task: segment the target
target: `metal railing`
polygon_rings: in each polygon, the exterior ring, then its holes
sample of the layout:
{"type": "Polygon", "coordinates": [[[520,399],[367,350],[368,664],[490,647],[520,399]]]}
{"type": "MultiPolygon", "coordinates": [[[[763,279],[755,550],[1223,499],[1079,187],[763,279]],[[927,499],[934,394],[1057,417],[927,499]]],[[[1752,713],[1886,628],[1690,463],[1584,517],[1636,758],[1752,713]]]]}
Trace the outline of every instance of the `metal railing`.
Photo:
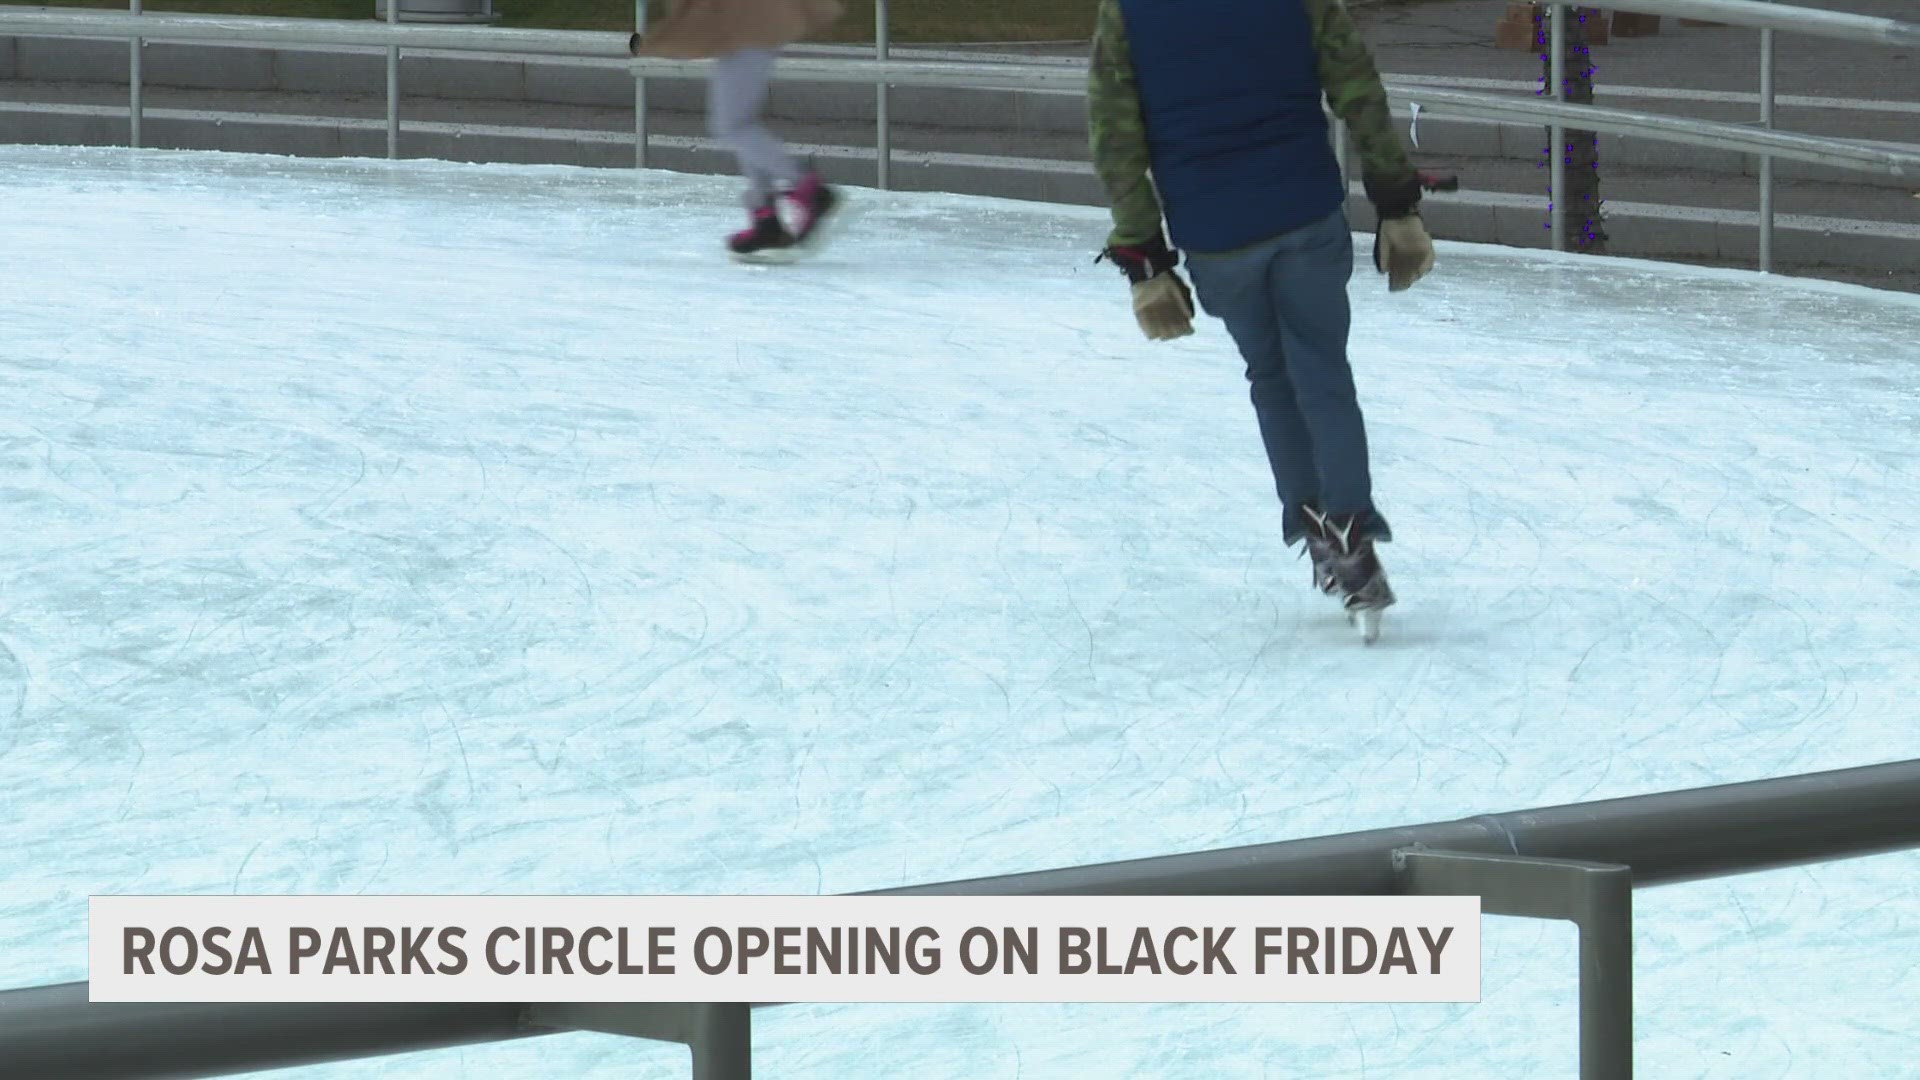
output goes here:
{"type": "MultiPolygon", "coordinates": [[[[1555,148],[1562,147],[1565,127],[1750,153],[1760,158],[1760,270],[1772,270],[1775,223],[1773,161],[1785,158],[1856,171],[1920,176],[1920,154],[1888,150],[1860,142],[1780,132],[1774,129],[1774,35],[1779,30],[1870,45],[1895,46],[1920,44],[1920,23],[1749,0],[1628,0],[1607,5],[1611,9],[1712,20],[1761,29],[1759,128],[1564,102],[1563,48],[1567,4],[1549,3],[1552,100],[1447,90],[1388,82],[1390,97],[1426,112],[1474,119],[1529,122],[1547,119],[1555,148]]],[[[143,43],[154,40],[285,45],[385,46],[387,53],[387,132],[389,157],[399,157],[400,54],[403,48],[624,60],[635,81],[635,161],[645,168],[649,145],[646,83],[652,77],[702,78],[705,62],[631,58],[626,35],[609,32],[542,30],[398,23],[394,4],[386,22],[144,14],[140,0],[129,0],[129,12],[0,12],[0,33],[129,39],[130,143],[141,146],[142,93],[140,56],[143,43]]],[[[890,85],[1086,92],[1084,63],[901,60],[890,49],[889,0],[877,0],[874,58],[791,56],[774,73],[779,80],[874,84],[876,91],[876,184],[891,186],[890,85]]],[[[1552,154],[1551,192],[1564,191],[1564,153],[1552,154]]],[[[1551,215],[1554,250],[1566,249],[1562,217],[1551,215]]],[[[1345,127],[1335,122],[1335,145],[1346,174],[1345,127]]],[[[635,26],[645,26],[648,0],[635,0],[635,26]]]]}
{"type": "MultiPolygon", "coordinates": [[[[1581,1074],[1584,1080],[1624,1080],[1631,1075],[1630,889],[1920,846],[1920,760],[1860,769],[1260,846],[897,890],[901,893],[1052,894],[1354,894],[1435,891],[1479,892],[1489,913],[1571,919],[1581,927],[1581,1074]]],[[[323,1005],[199,1006],[90,1005],[82,983],[0,993],[0,1061],[26,1075],[113,1077],[206,1076],[575,1030],[603,1030],[686,1043],[693,1048],[695,1080],[737,1080],[748,1075],[748,1011],[720,1006],[323,1005]]],[[[1391,95],[1431,113],[1564,126],[1755,154],[1762,159],[1762,270],[1771,265],[1772,159],[1784,158],[1861,171],[1920,176],[1920,155],[1773,130],[1772,33],[1779,30],[1878,44],[1920,44],[1920,24],[1739,0],[1625,0],[1608,7],[1737,23],[1762,28],[1762,128],[1550,101],[1388,83],[1391,95]]],[[[402,48],[620,59],[635,76],[635,163],[646,165],[648,78],[704,76],[700,61],[632,60],[623,34],[402,24],[394,4],[385,23],[146,14],[131,0],[128,12],[0,12],[0,33],[126,39],[130,44],[130,143],[142,145],[142,45],[153,40],[286,45],[380,46],[387,50],[388,155],[399,157],[402,48]]],[[[877,182],[890,184],[887,88],[892,85],[1085,92],[1082,64],[901,60],[889,51],[885,0],[877,0],[880,27],[873,59],[790,57],[776,71],[784,80],[874,84],[877,95],[877,182]]],[[[636,0],[637,25],[644,25],[646,0],[636,0]]],[[[1554,26],[1564,25],[1564,5],[1554,4],[1554,26]]]]}
{"type": "MultiPolygon", "coordinates": [[[[1480,895],[1485,914],[1573,921],[1579,933],[1579,1064],[1581,1080],[1631,1080],[1633,1064],[1632,890],[1920,848],[1920,759],[1856,768],[1267,844],[888,890],[863,895],[1057,896],[1062,895],[1480,895]]],[[[692,1050],[693,1080],[748,1080],[751,1056],[750,1006],[696,1004],[89,1004],[86,982],[0,992],[0,1059],[12,1075],[85,1077],[98,1080],[215,1076],[576,1031],[608,1032],[684,1044],[692,1050]]]]}
{"type": "MultiPolygon", "coordinates": [[[[1920,43],[1920,23],[1799,7],[1758,0],[1629,0],[1608,4],[1612,9],[1733,24],[1760,30],[1760,124],[1770,132],[1775,124],[1775,33],[1780,30],[1858,43],[1895,46],[1920,43]]],[[[1774,200],[1774,159],[1784,155],[1764,148],[1757,151],[1760,162],[1759,195],[1759,269],[1764,273],[1772,271],[1775,223],[1774,200]]],[[[1550,4],[1550,77],[1552,97],[1563,104],[1566,86],[1564,66],[1567,4],[1550,4]]],[[[1556,199],[1565,189],[1565,129],[1557,113],[1551,128],[1550,188],[1556,199]]],[[[1551,214],[1552,244],[1555,251],[1565,250],[1563,214],[1551,214]]],[[[1582,122],[1582,129],[1606,132],[1610,129],[1582,122]]],[[[1891,171],[1902,176],[1909,165],[1891,171]]],[[[1831,160],[1821,163],[1855,167],[1831,160]]],[[[1696,145],[1726,145],[1709,142],[1696,145]]],[[[1825,144],[1836,140],[1814,140],[1825,144]]]]}

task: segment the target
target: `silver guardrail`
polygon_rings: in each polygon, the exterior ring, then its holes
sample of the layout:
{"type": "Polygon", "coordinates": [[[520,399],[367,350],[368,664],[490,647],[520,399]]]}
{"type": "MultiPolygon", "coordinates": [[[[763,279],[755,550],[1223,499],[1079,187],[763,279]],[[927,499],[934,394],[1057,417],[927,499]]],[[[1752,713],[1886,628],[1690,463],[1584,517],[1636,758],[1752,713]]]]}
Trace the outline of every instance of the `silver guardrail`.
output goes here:
{"type": "MultiPolygon", "coordinates": [[[[913,889],[900,892],[970,891],[1012,895],[1109,891],[1161,894],[1480,890],[1490,912],[1575,920],[1582,934],[1582,1080],[1624,1080],[1632,1074],[1626,889],[1920,846],[1920,761],[1373,832],[913,889]]],[[[83,984],[0,993],[0,1061],[29,1075],[115,1077],[212,1075],[567,1030],[605,1030],[684,1042],[693,1047],[696,1080],[723,1080],[746,1075],[746,1012],[698,1006],[588,1008],[495,1006],[396,1007],[268,1006],[155,1007],[87,1004],[83,984]]],[[[1393,95],[1430,111],[1482,119],[1531,122],[1754,153],[1762,160],[1762,269],[1770,267],[1773,159],[1788,158],[1859,171],[1920,176],[1920,154],[1773,130],[1773,34],[1779,30],[1871,44],[1920,43],[1920,24],[1743,0],[1628,0],[1608,7],[1761,27],[1762,128],[1552,101],[1389,84],[1393,95]]],[[[647,141],[645,83],[649,77],[705,75],[701,63],[630,59],[627,34],[403,24],[391,12],[386,23],[147,14],[132,0],[128,13],[0,10],[0,34],[123,39],[130,42],[130,141],[140,146],[141,45],[148,41],[386,48],[389,156],[398,156],[399,55],[402,48],[625,60],[636,80],[635,161],[644,166],[647,141]]],[[[887,184],[887,85],[1084,91],[1085,71],[1079,64],[927,61],[892,58],[883,30],[873,59],[793,57],[777,70],[783,80],[873,83],[881,94],[879,181],[887,184]]],[[[1551,5],[1556,47],[1564,25],[1565,5],[1551,5]]]]}
{"type": "MultiPolygon", "coordinates": [[[[1760,270],[1772,270],[1774,225],[1774,160],[1783,158],[1857,171],[1920,176],[1920,155],[1844,140],[1775,131],[1774,34],[1783,31],[1865,44],[1899,46],[1920,43],[1920,23],[1749,0],[1628,0],[1607,5],[1614,9],[1715,21],[1761,28],[1759,127],[1566,103],[1563,64],[1567,4],[1549,4],[1551,97],[1520,97],[1389,84],[1390,95],[1436,113],[1495,121],[1547,121],[1554,147],[1562,145],[1565,128],[1752,153],[1760,160],[1760,270]]],[[[635,163],[646,167],[649,145],[646,82],[653,77],[704,77],[705,62],[632,58],[623,33],[399,23],[397,4],[390,5],[386,22],[144,13],[139,0],[129,0],[129,12],[0,9],[0,34],[126,39],[130,42],[130,145],[141,146],[142,89],[141,46],[156,41],[298,46],[384,47],[387,52],[387,136],[389,157],[398,157],[401,129],[399,60],[402,49],[623,60],[635,79],[635,163]]],[[[788,56],[775,72],[779,80],[874,84],[876,91],[876,182],[890,187],[891,131],[887,94],[889,86],[984,88],[1085,93],[1085,64],[898,59],[890,53],[888,0],[876,0],[877,32],[873,58],[788,56]]],[[[1551,154],[1551,192],[1564,191],[1565,154],[1551,154]]],[[[1554,249],[1565,250],[1563,214],[1551,215],[1554,249]]],[[[1345,174],[1347,141],[1344,126],[1336,122],[1335,142],[1345,174]]],[[[647,0],[635,0],[636,25],[644,25],[647,0]]]]}
{"type": "MultiPolygon", "coordinates": [[[[1579,1075],[1582,1080],[1631,1080],[1633,1058],[1632,893],[1636,890],[1920,848],[1920,759],[1854,768],[1256,845],[884,890],[863,895],[1092,896],[1478,895],[1485,914],[1571,921],[1579,932],[1579,1075]]],[[[681,1043],[691,1048],[694,1080],[747,1080],[751,1072],[751,1010],[779,1005],[630,1004],[292,1003],[90,1003],[85,982],[0,991],[0,1075],[126,1080],[224,1075],[577,1031],[603,1032],[681,1043]]]]}
{"type": "Polygon", "coordinates": [[[1754,28],[1769,29],[1864,44],[1898,46],[1920,44],[1920,24],[1889,18],[1794,6],[1765,0],[1622,0],[1605,4],[1606,9],[1717,22],[1754,28]]]}

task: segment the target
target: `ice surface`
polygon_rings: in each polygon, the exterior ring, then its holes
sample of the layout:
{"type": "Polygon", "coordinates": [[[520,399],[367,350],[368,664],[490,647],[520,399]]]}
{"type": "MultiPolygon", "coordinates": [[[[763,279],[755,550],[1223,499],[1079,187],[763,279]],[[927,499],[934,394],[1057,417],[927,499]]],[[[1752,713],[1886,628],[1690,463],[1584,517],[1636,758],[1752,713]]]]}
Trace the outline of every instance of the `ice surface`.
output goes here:
{"type": "MultiPolygon", "coordinates": [[[[1390,296],[1361,251],[1353,346],[1401,603],[1368,651],[1284,548],[1238,360],[1217,322],[1171,345],[1139,338],[1118,275],[1094,264],[1104,212],[973,198],[855,192],[864,213],[819,263],[770,271],[727,264],[718,243],[737,215],[731,179],[568,169],[7,147],[0,151],[0,498],[7,526],[0,566],[0,987],[82,979],[90,892],[841,892],[1273,840],[1915,757],[1919,675],[1920,301],[1850,287],[1453,244],[1418,289],[1390,296]]],[[[1497,919],[1488,926],[1485,1002],[1475,1007],[789,1007],[756,1016],[758,1077],[1573,1077],[1572,929],[1497,919]]],[[[1640,1069],[1643,1077],[1911,1077],[1920,1036],[1920,857],[1890,856],[1638,895],[1640,1069]]],[[[587,1034],[312,1069],[288,1077],[682,1077],[685,1051],[587,1034]]]]}

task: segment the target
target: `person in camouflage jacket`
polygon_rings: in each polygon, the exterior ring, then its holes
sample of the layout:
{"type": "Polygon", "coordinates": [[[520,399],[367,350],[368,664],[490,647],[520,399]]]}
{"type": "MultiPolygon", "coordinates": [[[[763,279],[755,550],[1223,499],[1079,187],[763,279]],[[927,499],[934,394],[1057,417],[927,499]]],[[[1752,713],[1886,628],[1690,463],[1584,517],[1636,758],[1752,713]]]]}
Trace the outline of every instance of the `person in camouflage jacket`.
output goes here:
{"type": "Polygon", "coordinates": [[[1112,228],[1102,257],[1116,262],[1131,283],[1136,320],[1151,340],[1191,335],[1194,293],[1204,311],[1223,320],[1245,362],[1251,397],[1282,507],[1282,534],[1288,547],[1306,539],[1321,591],[1342,595],[1350,612],[1376,611],[1394,602],[1373,545],[1392,538],[1389,526],[1374,504],[1365,428],[1347,356],[1354,243],[1345,211],[1346,195],[1322,101],[1349,125],[1358,146],[1364,191],[1380,216],[1373,258],[1394,292],[1409,288],[1433,266],[1433,246],[1418,213],[1422,182],[1392,125],[1386,93],[1369,50],[1340,0],[1100,0],[1088,76],[1088,132],[1095,169],[1110,197],[1112,228]],[[1177,270],[1182,250],[1195,287],[1190,291],[1177,270]]]}

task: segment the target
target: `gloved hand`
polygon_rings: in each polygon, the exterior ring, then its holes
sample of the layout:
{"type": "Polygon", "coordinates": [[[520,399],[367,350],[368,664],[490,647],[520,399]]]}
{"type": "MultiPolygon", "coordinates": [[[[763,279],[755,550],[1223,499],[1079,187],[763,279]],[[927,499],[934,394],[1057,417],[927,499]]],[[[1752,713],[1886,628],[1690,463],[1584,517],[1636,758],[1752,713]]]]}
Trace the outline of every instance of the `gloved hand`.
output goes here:
{"type": "Polygon", "coordinates": [[[1138,325],[1149,340],[1171,340],[1192,334],[1193,305],[1191,292],[1176,270],[1178,255],[1167,247],[1163,239],[1157,236],[1146,243],[1135,246],[1110,246],[1095,260],[1110,259],[1125,273],[1131,283],[1134,312],[1138,325]]]}
{"type": "Polygon", "coordinates": [[[1418,207],[1425,178],[1417,173],[1400,183],[1383,182],[1370,178],[1364,180],[1366,193],[1379,215],[1373,254],[1376,271],[1388,275],[1390,292],[1405,291],[1430,271],[1435,261],[1432,241],[1418,212],[1418,207]]]}
{"type": "Polygon", "coordinates": [[[1396,217],[1382,218],[1378,225],[1373,255],[1376,269],[1388,275],[1390,292],[1405,291],[1428,273],[1434,265],[1435,255],[1431,239],[1419,214],[1415,212],[1396,217]]]}

